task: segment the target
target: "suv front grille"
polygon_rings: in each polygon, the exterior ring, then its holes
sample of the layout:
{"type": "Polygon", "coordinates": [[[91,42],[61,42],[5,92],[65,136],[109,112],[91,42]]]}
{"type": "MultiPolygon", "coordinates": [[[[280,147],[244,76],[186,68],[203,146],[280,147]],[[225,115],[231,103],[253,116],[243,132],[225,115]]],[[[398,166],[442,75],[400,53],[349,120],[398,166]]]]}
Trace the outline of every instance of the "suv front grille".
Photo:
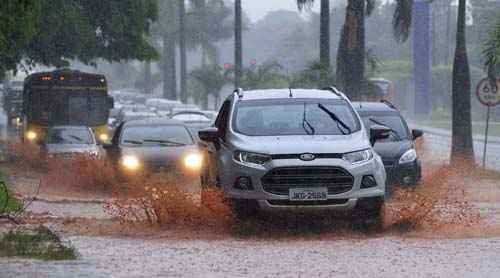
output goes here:
{"type": "Polygon", "coordinates": [[[261,180],[264,191],[274,194],[281,195],[289,195],[289,188],[325,187],[328,187],[328,194],[338,194],[347,192],[351,190],[353,186],[354,180],[353,176],[343,169],[338,167],[316,167],[290,167],[276,168],[267,173],[261,180]]]}

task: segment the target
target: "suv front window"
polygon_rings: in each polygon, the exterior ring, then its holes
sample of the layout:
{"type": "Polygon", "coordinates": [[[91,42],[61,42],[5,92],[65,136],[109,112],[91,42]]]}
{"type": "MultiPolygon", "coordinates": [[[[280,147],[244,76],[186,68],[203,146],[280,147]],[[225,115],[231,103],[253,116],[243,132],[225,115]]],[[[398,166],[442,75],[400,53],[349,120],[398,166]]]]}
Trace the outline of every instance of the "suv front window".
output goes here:
{"type": "Polygon", "coordinates": [[[242,134],[252,136],[276,136],[309,135],[343,135],[355,132],[360,129],[360,125],[354,112],[350,105],[344,100],[287,99],[285,100],[247,101],[239,103],[234,119],[233,124],[234,130],[242,134]]]}
{"type": "Polygon", "coordinates": [[[85,144],[89,145],[95,143],[92,135],[88,129],[75,129],[71,128],[67,129],[61,128],[58,128],[49,130],[48,135],[46,141],[47,144],[85,144]]]}

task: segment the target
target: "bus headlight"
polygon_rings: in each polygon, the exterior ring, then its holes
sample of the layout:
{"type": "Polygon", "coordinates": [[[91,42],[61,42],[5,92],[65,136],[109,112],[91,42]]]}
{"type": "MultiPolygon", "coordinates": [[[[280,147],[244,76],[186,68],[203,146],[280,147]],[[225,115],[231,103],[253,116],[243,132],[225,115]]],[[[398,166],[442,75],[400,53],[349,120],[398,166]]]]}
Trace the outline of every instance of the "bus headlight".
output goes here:
{"type": "Polygon", "coordinates": [[[121,163],[127,170],[131,170],[133,171],[137,170],[140,166],[140,163],[137,157],[129,155],[126,156],[125,156],[121,159],[121,163]]]}
{"type": "Polygon", "coordinates": [[[184,158],[184,166],[189,169],[196,170],[200,169],[202,165],[203,158],[202,157],[199,153],[193,153],[186,155],[184,158]]]}
{"type": "Polygon", "coordinates": [[[104,142],[108,141],[109,137],[108,134],[104,133],[103,133],[99,135],[99,139],[103,142],[104,142]]]}
{"type": "Polygon", "coordinates": [[[32,131],[28,131],[26,135],[27,139],[31,141],[34,141],[38,136],[36,132],[32,131]]]}

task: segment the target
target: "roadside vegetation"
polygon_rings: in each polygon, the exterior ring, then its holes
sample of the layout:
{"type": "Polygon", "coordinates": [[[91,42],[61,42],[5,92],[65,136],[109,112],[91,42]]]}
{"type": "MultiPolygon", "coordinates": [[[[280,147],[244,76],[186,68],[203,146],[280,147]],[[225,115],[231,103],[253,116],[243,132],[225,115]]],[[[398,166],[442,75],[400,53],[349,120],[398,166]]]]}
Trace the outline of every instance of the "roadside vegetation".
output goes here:
{"type": "Polygon", "coordinates": [[[9,232],[1,237],[0,242],[0,257],[21,257],[45,260],[73,260],[77,258],[76,250],[72,247],[66,247],[58,236],[45,226],[39,226],[33,229],[25,228],[21,227],[9,232]]]}

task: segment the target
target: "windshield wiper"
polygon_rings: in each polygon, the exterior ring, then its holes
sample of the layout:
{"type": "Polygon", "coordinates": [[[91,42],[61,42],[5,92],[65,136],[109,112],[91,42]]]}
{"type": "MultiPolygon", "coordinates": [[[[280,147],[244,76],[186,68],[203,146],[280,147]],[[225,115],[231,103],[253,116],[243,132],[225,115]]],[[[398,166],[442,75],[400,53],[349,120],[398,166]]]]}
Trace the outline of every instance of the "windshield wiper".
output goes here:
{"type": "Polygon", "coordinates": [[[83,139],[79,137],[74,135],[70,135],[69,137],[70,137],[78,141],[78,142],[82,142],[83,140],[83,139]]]}
{"type": "Polygon", "coordinates": [[[122,142],[127,143],[138,145],[142,145],[143,143],[142,141],[132,140],[125,140],[122,142]]]}
{"type": "Polygon", "coordinates": [[[143,141],[149,143],[157,143],[163,145],[170,145],[183,146],[187,145],[185,143],[175,142],[176,141],[162,140],[151,139],[147,139],[143,141]]]}
{"type": "Polygon", "coordinates": [[[352,133],[352,132],[351,128],[344,123],[338,116],[323,105],[324,104],[319,103],[318,106],[319,108],[329,115],[331,119],[332,119],[336,122],[339,129],[342,133],[343,135],[347,135],[352,133]],[[347,132],[344,131],[347,130],[347,132]],[[341,126],[342,128],[339,127],[341,126]]]}
{"type": "Polygon", "coordinates": [[[302,126],[305,131],[308,135],[314,135],[315,133],[315,129],[308,121],[306,117],[306,105],[304,102],[304,108],[303,117],[302,126]],[[308,127],[309,127],[310,131],[306,128],[308,127]],[[307,124],[307,127],[306,126],[307,124]]]}
{"type": "Polygon", "coordinates": [[[401,137],[391,128],[388,125],[378,121],[370,117],[369,120],[374,123],[378,125],[380,125],[389,129],[390,129],[390,131],[394,136],[397,141],[402,141],[401,137]]]}

